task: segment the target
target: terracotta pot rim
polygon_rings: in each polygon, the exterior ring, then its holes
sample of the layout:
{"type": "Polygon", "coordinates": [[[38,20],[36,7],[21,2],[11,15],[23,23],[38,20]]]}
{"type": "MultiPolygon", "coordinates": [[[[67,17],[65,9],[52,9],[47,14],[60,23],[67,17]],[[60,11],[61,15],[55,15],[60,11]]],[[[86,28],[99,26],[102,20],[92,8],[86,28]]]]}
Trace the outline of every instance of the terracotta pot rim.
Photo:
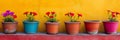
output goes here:
{"type": "Polygon", "coordinates": [[[79,21],[75,22],[64,21],[66,22],[63,23],[81,23],[79,21]]]}
{"type": "Polygon", "coordinates": [[[59,24],[59,22],[47,22],[44,24],[59,24]]]}
{"type": "Polygon", "coordinates": [[[16,21],[14,22],[1,22],[4,23],[19,23],[16,21]]]}
{"type": "Polygon", "coordinates": [[[83,22],[100,22],[100,20],[86,20],[83,22]]]}
{"type": "Polygon", "coordinates": [[[84,23],[100,23],[100,21],[98,20],[88,20],[84,21],[84,23]]]}

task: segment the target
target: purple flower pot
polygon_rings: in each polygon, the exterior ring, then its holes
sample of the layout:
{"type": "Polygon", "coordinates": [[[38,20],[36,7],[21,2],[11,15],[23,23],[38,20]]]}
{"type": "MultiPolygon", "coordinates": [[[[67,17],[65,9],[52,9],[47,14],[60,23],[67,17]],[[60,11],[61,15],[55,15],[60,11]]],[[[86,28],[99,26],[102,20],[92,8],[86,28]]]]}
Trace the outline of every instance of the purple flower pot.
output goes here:
{"type": "Polygon", "coordinates": [[[107,34],[113,34],[117,32],[118,24],[119,22],[116,21],[116,22],[105,21],[103,22],[105,31],[107,34]]]}

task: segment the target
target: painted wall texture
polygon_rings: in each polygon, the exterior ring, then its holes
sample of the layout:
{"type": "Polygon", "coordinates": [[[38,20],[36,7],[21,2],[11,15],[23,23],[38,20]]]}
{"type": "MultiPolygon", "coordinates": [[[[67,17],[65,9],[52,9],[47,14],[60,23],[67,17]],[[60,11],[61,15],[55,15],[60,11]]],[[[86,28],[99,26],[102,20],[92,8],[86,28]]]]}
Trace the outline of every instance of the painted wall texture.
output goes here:
{"type": "MultiPolygon", "coordinates": [[[[120,12],[120,0],[0,0],[0,13],[2,14],[5,10],[9,10],[13,11],[17,14],[18,18],[16,19],[19,23],[17,31],[22,32],[23,32],[23,26],[22,22],[26,17],[22,14],[26,11],[34,11],[38,13],[39,14],[35,17],[37,21],[38,20],[40,22],[39,29],[38,31],[41,32],[45,32],[45,27],[44,22],[45,24],[46,20],[44,16],[46,12],[51,11],[55,11],[57,14],[57,19],[58,19],[60,23],[59,32],[65,32],[64,20],[65,21],[69,20],[68,19],[64,14],[68,12],[82,13],[83,15],[83,17],[78,20],[81,22],[80,32],[85,32],[85,30],[83,22],[85,20],[107,20],[107,11],[105,10],[109,10],[108,9],[113,11],[117,11],[120,12]]],[[[100,31],[100,32],[104,32],[104,30],[101,22],[100,31]]],[[[0,22],[4,21],[3,20],[3,18],[1,15],[0,17],[0,22]]],[[[0,31],[2,31],[2,25],[0,25],[0,31]]],[[[118,32],[120,32],[120,27],[119,25],[118,32]]],[[[120,20],[120,17],[117,19],[120,20]]]]}

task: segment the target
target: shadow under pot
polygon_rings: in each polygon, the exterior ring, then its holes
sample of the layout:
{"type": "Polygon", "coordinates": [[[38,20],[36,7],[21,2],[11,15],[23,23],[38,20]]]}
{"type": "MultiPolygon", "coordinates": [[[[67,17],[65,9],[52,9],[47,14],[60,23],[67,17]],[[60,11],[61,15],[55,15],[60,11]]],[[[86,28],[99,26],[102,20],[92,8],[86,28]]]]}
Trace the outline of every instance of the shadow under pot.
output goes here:
{"type": "Polygon", "coordinates": [[[17,24],[19,23],[15,22],[2,22],[3,30],[5,34],[15,34],[16,32],[17,24]]]}
{"type": "Polygon", "coordinates": [[[65,22],[66,32],[71,35],[77,35],[79,32],[80,26],[80,22],[65,22]]]}
{"type": "Polygon", "coordinates": [[[103,22],[105,33],[109,34],[113,34],[117,33],[117,30],[119,22],[117,21],[112,22],[108,21],[103,21],[103,22]]]}
{"type": "Polygon", "coordinates": [[[58,33],[59,23],[57,22],[47,22],[45,23],[47,34],[57,34],[58,33]]]}
{"type": "Polygon", "coordinates": [[[99,29],[100,23],[100,21],[98,20],[87,20],[85,21],[84,21],[86,32],[90,34],[97,34],[99,29]]]}
{"type": "Polygon", "coordinates": [[[33,34],[37,33],[38,29],[39,22],[37,21],[31,22],[25,21],[23,22],[24,26],[24,32],[28,34],[33,34]]]}

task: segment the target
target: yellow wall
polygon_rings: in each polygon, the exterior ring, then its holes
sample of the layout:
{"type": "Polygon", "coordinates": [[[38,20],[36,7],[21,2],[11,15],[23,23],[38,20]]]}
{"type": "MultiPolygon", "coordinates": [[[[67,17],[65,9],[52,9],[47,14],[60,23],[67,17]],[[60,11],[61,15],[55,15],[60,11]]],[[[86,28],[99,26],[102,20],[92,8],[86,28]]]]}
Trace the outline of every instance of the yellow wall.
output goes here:
{"type": "MultiPolygon", "coordinates": [[[[83,23],[83,20],[106,20],[107,18],[107,14],[106,10],[109,9],[111,10],[120,12],[120,0],[0,0],[0,13],[4,12],[4,11],[9,9],[10,10],[14,11],[18,16],[18,18],[16,20],[19,22],[18,31],[22,32],[23,30],[23,26],[22,22],[25,18],[25,15],[24,17],[23,12],[28,11],[37,11],[35,12],[39,13],[39,15],[35,17],[37,21],[38,19],[40,22],[39,28],[39,32],[45,32],[45,28],[44,24],[46,20],[44,17],[45,12],[50,11],[54,11],[56,12],[58,16],[57,17],[60,23],[60,27],[59,28],[60,32],[65,32],[64,21],[68,20],[68,18],[63,15],[68,12],[82,13],[83,15],[84,16],[80,19],[79,19],[82,23],[81,28],[80,26],[81,30],[79,31],[83,32],[85,31],[83,23]]],[[[100,27],[100,32],[103,32],[103,26],[100,27]]],[[[0,21],[1,23],[3,18],[1,15],[0,17],[0,21]]],[[[2,27],[0,24],[0,31],[2,31],[2,27]]],[[[118,30],[120,33],[120,27],[119,25],[119,30],[118,30]]],[[[119,19],[120,21],[120,16],[119,19]]]]}

